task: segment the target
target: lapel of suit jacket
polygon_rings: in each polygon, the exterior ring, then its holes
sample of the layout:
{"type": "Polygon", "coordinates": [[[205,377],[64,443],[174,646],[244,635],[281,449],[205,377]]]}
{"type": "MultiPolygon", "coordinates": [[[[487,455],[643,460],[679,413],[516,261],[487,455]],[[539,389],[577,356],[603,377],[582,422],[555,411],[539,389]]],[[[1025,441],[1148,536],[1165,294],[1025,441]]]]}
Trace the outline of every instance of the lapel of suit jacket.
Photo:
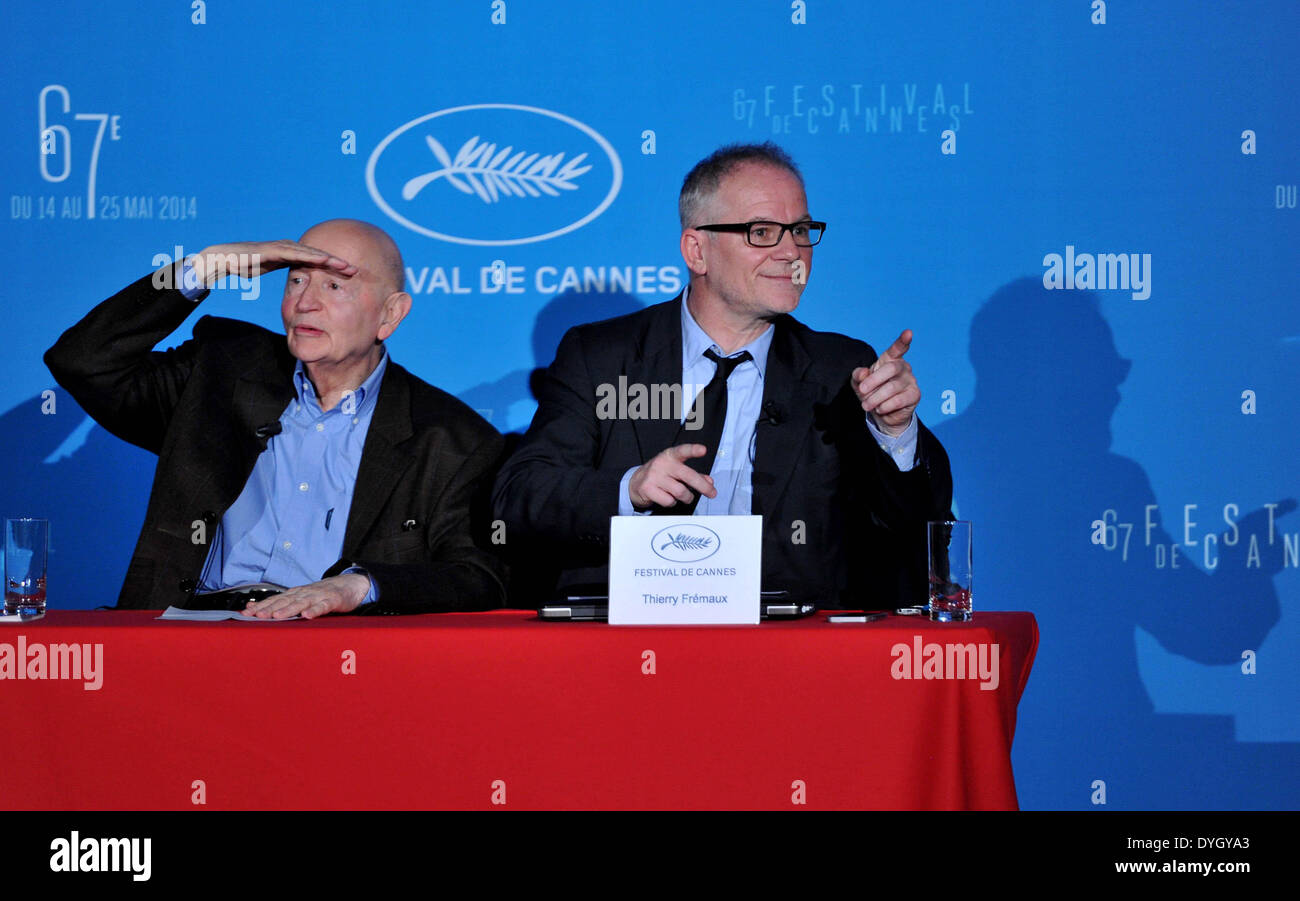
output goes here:
{"type": "Polygon", "coordinates": [[[399,446],[414,434],[410,412],[411,398],[409,374],[389,358],[364,445],[356,479],[343,546],[344,557],[353,556],[374,525],[387,499],[414,458],[399,446]]]}
{"type": "Polygon", "coordinates": [[[268,437],[259,438],[256,433],[261,427],[278,423],[287,406],[296,396],[292,376],[297,361],[284,349],[272,354],[250,353],[233,360],[232,364],[240,374],[234,385],[232,405],[237,420],[235,426],[238,457],[221,450],[221,457],[231,468],[232,481],[222,486],[225,496],[219,501],[226,506],[233,503],[243,489],[259,455],[266,449],[268,437]]]}
{"type": "MultiPolygon", "coordinates": [[[[680,385],[683,375],[681,316],[682,297],[680,295],[673,301],[651,308],[649,320],[638,334],[632,337],[638,344],[638,352],[627,367],[628,386],[643,385],[648,392],[651,385],[680,385]]],[[[681,427],[681,418],[673,418],[671,413],[667,416],[631,420],[637,439],[642,463],[648,462],[651,458],[672,445],[681,427]]]]}
{"type": "Polygon", "coordinates": [[[769,351],[763,389],[763,410],[779,409],[779,424],[765,422],[757,426],[752,482],[752,514],[759,514],[774,511],[788,485],[798,459],[798,453],[813,426],[816,388],[804,379],[812,361],[802,344],[795,339],[789,317],[781,317],[773,324],[776,329],[769,351]]]}

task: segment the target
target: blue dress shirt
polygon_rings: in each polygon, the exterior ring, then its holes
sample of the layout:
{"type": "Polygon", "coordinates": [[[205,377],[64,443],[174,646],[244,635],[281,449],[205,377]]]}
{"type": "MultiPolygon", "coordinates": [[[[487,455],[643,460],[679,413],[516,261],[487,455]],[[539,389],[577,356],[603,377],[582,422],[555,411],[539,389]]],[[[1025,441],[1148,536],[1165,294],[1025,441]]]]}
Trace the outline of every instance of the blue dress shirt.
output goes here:
{"type": "MultiPolygon", "coordinates": [[[[259,456],[240,496],[226,511],[210,547],[199,590],[205,592],[261,580],[292,587],[317,581],[340,557],[362,451],[387,363],[387,353],[362,385],[327,412],[323,410],[300,360],[294,371],[295,396],[280,417],[281,433],[270,438],[266,449],[259,456]]],[[[378,598],[373,581],[363,604],[378,598]]]]}

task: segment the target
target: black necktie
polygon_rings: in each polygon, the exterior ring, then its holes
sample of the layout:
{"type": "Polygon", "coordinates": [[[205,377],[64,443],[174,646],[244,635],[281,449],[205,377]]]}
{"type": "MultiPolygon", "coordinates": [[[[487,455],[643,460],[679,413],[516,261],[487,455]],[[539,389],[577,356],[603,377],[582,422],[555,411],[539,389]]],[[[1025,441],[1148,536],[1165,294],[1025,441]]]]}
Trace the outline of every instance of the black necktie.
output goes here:
{"type": "MultiPolygon", "coordinates": [[[[707,476],[713,467],[723,432],[727,407],[727,380],[735,368],[752,357],[749,350],[733,357],[721,357],[709,348],[703,354],[716,364],[715,375],[696,398],[690,415],[679,431],[673,446],[690,443],[703,444],[708,450],[703,457],[689,458],[685,462],[689,467],[707,476]],[[698,428],[686,429],[686,423],[696,424],[698,428]]],[[[654,512],[659,514],[692,515],[699,501],[699,494],[688,505],[680,502],[670,508],[656,507],[654,512]]]]}

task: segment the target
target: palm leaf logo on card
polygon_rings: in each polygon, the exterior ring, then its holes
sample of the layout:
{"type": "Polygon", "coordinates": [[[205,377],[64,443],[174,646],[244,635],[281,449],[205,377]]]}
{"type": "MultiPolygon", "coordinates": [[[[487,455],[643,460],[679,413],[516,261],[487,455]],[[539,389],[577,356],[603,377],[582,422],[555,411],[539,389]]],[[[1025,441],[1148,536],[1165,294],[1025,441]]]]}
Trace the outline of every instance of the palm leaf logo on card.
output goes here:
{"type": "Polygon", "coordinates": [[[682,534],[676,535],[669,535],[669,541],[661,546],[661,550],[673,547],[683,551],[701,550],[706,549],[713,543],[709,538],[689,536],[682,534]]]}
{"type": "Polygon", "coordinates": [[[694,523],[674,526],[668,526],[655,533],[651,540],[651,549],[658,557],[678,563],[696,562],[712,556],[719,550],[721,540],[717,533],[706,527],[694,523]]]}

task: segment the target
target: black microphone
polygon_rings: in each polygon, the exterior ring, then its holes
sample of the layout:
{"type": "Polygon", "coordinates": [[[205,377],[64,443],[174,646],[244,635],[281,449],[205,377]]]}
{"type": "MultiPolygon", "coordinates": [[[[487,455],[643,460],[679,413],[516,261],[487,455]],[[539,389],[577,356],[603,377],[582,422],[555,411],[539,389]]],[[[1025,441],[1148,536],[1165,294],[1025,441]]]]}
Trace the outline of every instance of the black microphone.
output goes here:
{"type": "Polygon", "coordinates": [[[769,401],[764,404],[761,412],[761,416],[755,425],[767,424],[774,426],[780,425],[784,419],[784,410],[774,401],[769,401]]]}
{"type": "Polygon", "coordinates": [[[255,436],[264,442],[273,436],[280,434],[282,431],[282,426],[279,421],[275,421],[259,426],[255,431],[255,436]]]}

